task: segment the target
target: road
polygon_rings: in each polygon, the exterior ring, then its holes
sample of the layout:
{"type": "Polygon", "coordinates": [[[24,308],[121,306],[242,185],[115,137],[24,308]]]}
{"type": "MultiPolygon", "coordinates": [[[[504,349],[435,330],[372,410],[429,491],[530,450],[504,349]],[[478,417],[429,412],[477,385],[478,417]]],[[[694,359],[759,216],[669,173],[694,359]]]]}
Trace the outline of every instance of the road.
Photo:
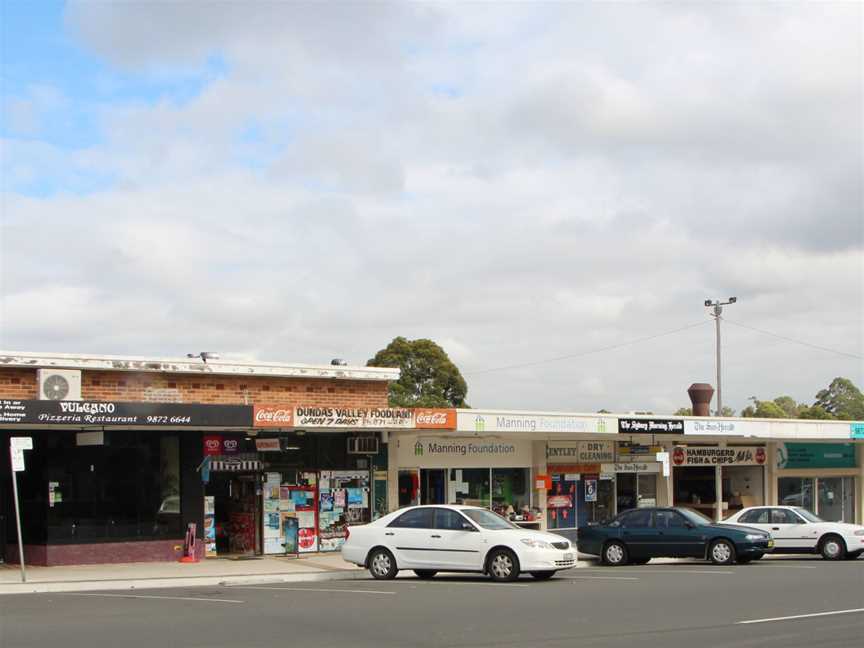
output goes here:
{"type": "Polygon", "coordinates": [[[407,577],[385,582],[371,580],[128,591],[0,596],[0,647],[27,648],[67,645],[98,648],[159,646],[216,648],[289,646],[379,648],[415,646],[538,647],[654,647],[739,648],[852,647],[864,645],[864,560],[833,563],[808,559],[765,560],[746,566],[716,567],[700,562],[609,568],[593,567],[567,571],[544,583],[527,578],[513,584],[497,584],[479,576],[440,576],[430,582],[407,577]]]}

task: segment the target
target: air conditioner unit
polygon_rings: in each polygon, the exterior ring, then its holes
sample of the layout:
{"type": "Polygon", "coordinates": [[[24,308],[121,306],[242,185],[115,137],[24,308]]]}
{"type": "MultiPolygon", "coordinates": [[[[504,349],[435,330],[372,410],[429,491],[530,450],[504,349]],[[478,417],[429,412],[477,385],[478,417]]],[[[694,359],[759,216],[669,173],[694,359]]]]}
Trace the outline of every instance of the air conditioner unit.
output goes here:
{"type": "Polygon", "coordinates": [[[39,388],[39,400],[81,400],[81,370],[37,369],[37,381],[39,388]]]}
{"type": "Polygon", "coordinates": [[[379,452],[377,436],[364,436],[360,437],[349,437],[347,441],[348,441],[347,453],[355,455],[375,455],[379,452]]]}

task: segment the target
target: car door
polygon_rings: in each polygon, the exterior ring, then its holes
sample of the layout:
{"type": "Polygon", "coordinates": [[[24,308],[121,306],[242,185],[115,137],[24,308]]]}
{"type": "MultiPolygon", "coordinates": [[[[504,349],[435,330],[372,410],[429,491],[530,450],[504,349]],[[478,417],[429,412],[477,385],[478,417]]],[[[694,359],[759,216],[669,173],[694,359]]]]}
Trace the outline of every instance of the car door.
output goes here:
{"type": "Polygon", "coordinates": [[[630,557],[635,558],[648,558],[663,555],[662,553],[653,553],[658,549],[655,530],[652,525],[652,509],[638,509],[624,514],[620,519],[621,537],[627,547],[630,557]]]}
{"type": "Polygon", "coordinates": [[[790,551],[809,551],[815,548],[818,538],[818,531],[801,517],[789,509],[773,508],[771,512],[771,523],[768,529],[774,538],[776,549],[790,551]]]}
{"type": "Polygon", "coordinates": [[[435,508],[435,529],[431,536],[432,544],[442,568],[457,570],[481,570],[488,546],[487,532],[481,531],[464,516],[454,509],[435,508]]]}
{"type": "Polygon", "coordinates": [[[384,540],[387,545],[393,548],[399,569],[428,568],[436,564],[437,555],[434,549],[432,536],[435,532],[434,525],[434,509],[430,507],[422,507],[408,510],[390,523],[384,530],[384,540]]]}
{"type": "Polygon", "coordinates": [[[669,509],[656,510],[654,515],[658,555],[677,557],[703,557],[705,553],[705,534],[696,526],[689,522],[677,511],[669,509]]]}

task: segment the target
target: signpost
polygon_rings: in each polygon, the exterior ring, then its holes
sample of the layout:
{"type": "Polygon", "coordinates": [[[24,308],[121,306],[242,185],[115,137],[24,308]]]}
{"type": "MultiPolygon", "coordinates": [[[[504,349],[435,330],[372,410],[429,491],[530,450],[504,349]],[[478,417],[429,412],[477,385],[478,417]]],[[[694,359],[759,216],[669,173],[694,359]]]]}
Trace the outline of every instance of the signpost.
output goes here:
{"type": "Polygon", "coordinates": [[[12,469],[13,492],[15,505],[17,531],[19,555],[19,562],[21,573],[22,582],[26,582],[26,571],[21,526],[21,520],[19,499],[17,487],[17,473],[25,470],[23,450],[32,450],[33,446],[32,437],[10,437],[10,454],[12,469]]]}

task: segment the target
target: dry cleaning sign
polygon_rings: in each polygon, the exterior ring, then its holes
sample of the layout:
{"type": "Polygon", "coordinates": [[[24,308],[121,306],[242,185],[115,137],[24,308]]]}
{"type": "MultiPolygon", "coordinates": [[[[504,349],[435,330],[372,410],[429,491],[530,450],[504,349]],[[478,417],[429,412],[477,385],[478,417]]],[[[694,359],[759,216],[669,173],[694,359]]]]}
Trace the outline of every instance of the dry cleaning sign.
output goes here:
{"type": "Polygon", "coordinates": [[[610,463],[615,461],[614,443],[607,441],[582,441],[567,443],[547,443],[546,453],[547,459],[550,463],[610,463]]]}

